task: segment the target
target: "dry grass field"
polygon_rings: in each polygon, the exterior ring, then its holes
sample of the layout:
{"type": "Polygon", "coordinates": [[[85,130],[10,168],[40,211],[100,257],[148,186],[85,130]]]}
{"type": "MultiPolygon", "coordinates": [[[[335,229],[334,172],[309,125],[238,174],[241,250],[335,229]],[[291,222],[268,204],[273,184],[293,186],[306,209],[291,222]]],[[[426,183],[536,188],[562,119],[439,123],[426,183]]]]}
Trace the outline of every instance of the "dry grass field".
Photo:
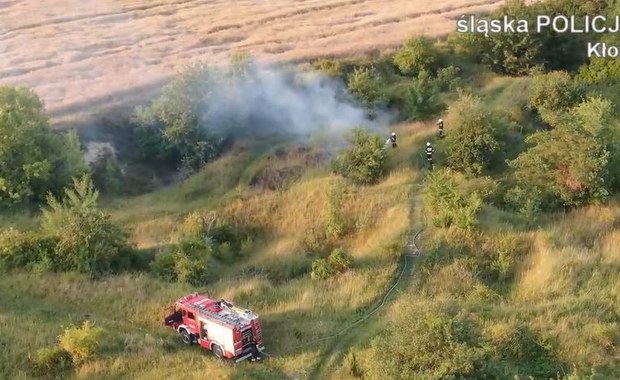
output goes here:
{"type": "Polygon", "coordinates": [[[231,51],[246,51],[265,61],[294,61],[322,56],[353,54],[394,46],[413,34],[441,35],[454,30],[454,18],[466,13],[484,12],[500,5],[503,1],[491,0],[270,0],[59,0],[47,3],[35,0],[1,0],[0,8],[0,83],[21,84],[33,87],[44,99],[48,109],[56,121],[81,112],[92,114],[93,110],[106,105],[121,104],[148,96],[182,65],[192,59],[202,59],[214,62],[224,61],[231,51]]]}

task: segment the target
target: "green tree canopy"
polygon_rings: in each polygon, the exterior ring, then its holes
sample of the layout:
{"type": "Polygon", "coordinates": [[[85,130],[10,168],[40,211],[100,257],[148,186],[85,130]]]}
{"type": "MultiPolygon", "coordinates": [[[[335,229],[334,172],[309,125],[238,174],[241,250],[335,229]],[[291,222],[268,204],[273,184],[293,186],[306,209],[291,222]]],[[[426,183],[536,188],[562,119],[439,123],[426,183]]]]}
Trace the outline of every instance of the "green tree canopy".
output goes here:
{"type": "Polygon", "coordinates": [[[405,96],[405,105],[407,113],[410,119],[415,120],[422,120],[430,117],[441,111],[444,107],[439,95],[439,84],[437,80],[431,77],[428,71],[422,69],[417,78],[413,80],[405,96]]]}
{"type": "Polygon", "coordinates": [[[79,147],[79,141],[75,133],[65,135],[55,134],[50,131],[42,102],[32,90],[21,87],[0,86],[0,206],[8,206],[26,202],[43,200],[47,191],[57,192],[70,181],[70,177],[86,170],[79,147]]]}
{"type": "Polygon", "coordinates": [[[428,71],[433,69],[438,59],[438,53],[432,40],[426,37],[415,37],[407,40],[402,47],[398,50],[394,56],[393,61],[400,71],[402,73],[406,75],[414,75],[424,70],[428,71]]]}
{"type": "Polygon", "coordinates": [[[194,172],[219,153],[221,146],[221,140],[209,132],[207,122],[203,111],[212,94],[210,88],[213,81],[220,80],[206,64],[197,63],[187,67],[185,71],[167,85],[160,96],[149,107],[136,109],[135,118],[140,126],[139,133],[139,139],[145,160],[155,158],[165,161],[173,161],[166,163],[178,166],[187,172],[194,172]]]}
{"type": "Polygon", "coordinates": [[[557,126],[552,130],[537,133],[528,137],[525,142],[533,145],[509,164],[516,170],[515,175],[517,181],[523,188],[530,189],[530,193],[538,193],[566,206],[578,206],[584,204],[603,200],[608,194],[605,182],[605,178],[609,161],[609,152],[605,149],[605,145],[585,128],[581,123],[574,121],[567,121],[563,124],[557,126]]]}
{"type": "Polygon", "coordinates": [[[366,109],[369,114],[373,115],[377,106],[381,105],[385,100],[381,83],[375,68],[356,67],[352,73],[348,77],[347,85],[349,91],[366,109]]]}

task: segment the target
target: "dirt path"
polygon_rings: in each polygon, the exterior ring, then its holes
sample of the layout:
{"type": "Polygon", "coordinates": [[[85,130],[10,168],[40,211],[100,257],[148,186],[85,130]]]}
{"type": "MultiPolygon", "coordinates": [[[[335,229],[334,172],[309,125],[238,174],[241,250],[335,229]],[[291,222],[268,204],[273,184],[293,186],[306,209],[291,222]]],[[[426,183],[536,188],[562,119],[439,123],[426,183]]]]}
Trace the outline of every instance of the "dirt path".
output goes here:
{"type": "MultiPolygon", "coordinates": [[[[319,361],[310,374],[309,378],[319,380],[324,379],[328,373],[337,369],[349,348],[366,343],[384,328],[379,317],[386,308],[404,292],[412,286],[415,271],[416,261],[422,253],[419,247],[420,239],[422,235],[424,223],[420,222],[422,220],[421,209],[417,206],[421,204],[421,194],[415,194],[412,203],[410,216],[412,232],[410,243],[405,247],[405,254],[394,281],[376,305],[372,306],[361,319],[342,330],[342,334],[330,337],[326,342],[327,344],[320,357],[319,361]]],[[[421,184],[415,184],[416,189],[421,184]]]]}
{"type": "Polygon", "coordinates": [[[347,0],[60,0],[45,3],[38,0],[0,0],[0,83],[21,84],[33,87],[44,99],[48,109],[56,121],[92,113],[107,106],[136,102],[152,96],[171,75],[191,59],[202,59],[220,63],[233,51],[246,50],[264,61],[291,61],[329,55],[352,54],[396,45],[412,34],[440,35],[455,30],[454,19],[462,14],[488,11],[502,4],[501,0],[347,0]]]}

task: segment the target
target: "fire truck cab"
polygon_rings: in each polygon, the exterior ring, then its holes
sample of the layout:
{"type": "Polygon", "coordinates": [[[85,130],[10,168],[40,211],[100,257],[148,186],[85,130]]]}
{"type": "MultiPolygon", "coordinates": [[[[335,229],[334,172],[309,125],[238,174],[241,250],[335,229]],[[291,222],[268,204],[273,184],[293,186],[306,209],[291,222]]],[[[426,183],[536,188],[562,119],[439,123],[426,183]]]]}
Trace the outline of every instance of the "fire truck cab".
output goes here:
{"type": "Polygon", "coordinates": [[[175,304],[165,307],[163,313],[163,325],[174,328],[181,336],[183,343],[188,345],[197,344],[213,352],[216,357],[231,359],[237,362],[250,358],[254,360],[261,360],[261,353],[264,349],[261,327],[258,316],[249,310],[236,307],[230,302],[222,299],[217,301],[197,293],[193,293],[179,299],[175,304]]]}

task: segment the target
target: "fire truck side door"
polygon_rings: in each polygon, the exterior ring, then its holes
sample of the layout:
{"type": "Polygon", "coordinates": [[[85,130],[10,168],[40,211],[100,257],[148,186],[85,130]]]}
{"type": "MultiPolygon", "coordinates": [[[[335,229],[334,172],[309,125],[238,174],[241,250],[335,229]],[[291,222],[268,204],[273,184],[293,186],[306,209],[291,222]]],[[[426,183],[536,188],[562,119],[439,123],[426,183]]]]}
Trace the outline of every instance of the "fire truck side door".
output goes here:
{"type": "Polygon", "coordinates": [[[187,312],[184,312],[185,319],[184,322],[192,331],[190,332],[197,333],[198,331],[198,325],[196,320],[196,316],[194,312],[188,310],[187,312]]]}

